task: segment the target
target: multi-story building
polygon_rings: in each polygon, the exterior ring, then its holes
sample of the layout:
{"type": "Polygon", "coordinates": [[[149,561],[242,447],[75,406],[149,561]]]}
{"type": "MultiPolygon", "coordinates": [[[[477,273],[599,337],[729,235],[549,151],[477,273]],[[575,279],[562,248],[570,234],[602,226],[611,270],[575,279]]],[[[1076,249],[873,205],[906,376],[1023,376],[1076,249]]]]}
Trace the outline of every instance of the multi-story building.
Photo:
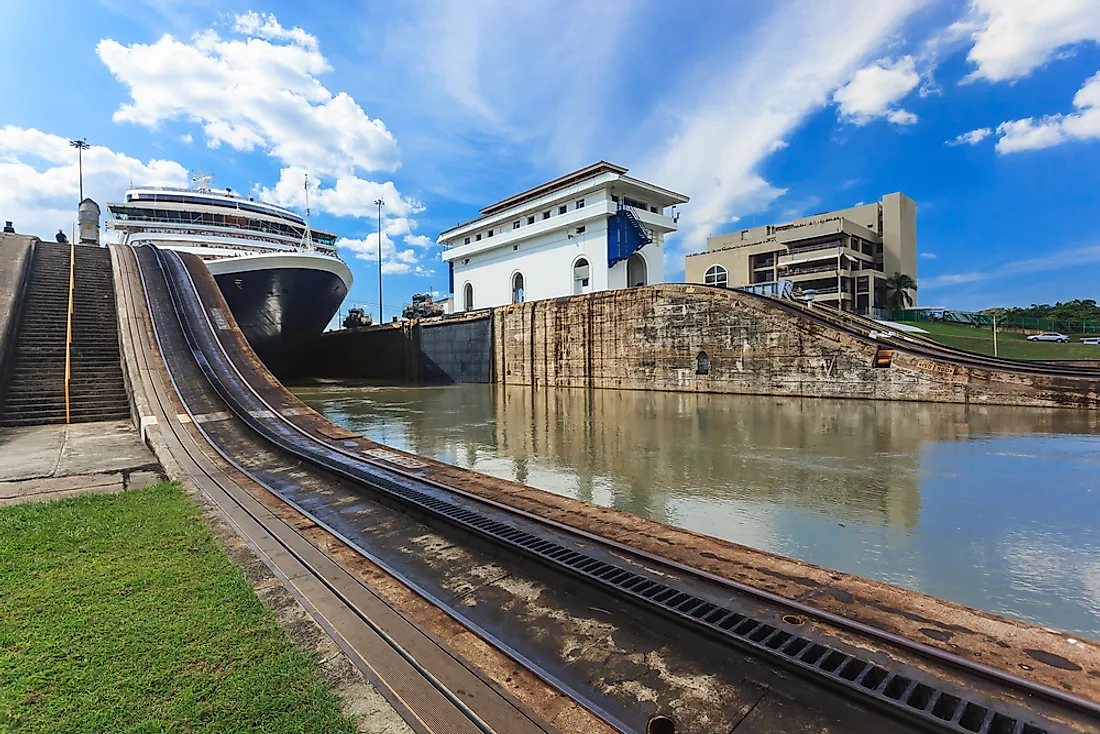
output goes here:
{"type": "Polygon", "coordinates": [[[436,241],[444,247],[443,260],[450,265],[450,286],[456,312],[535,300],[664,282],[664,236],[677,229],[674,206],[688,202],[688,197],[626,175],[628,169],[602,161],[480,209],[481,217],[443,232],[436,241]]]}
{"type": "MultiPolygon", "coordinates": [[[[770,282],[780,279],[792,280],[802,291],[815,291],[815,300],[863,314],[877,314],[886,308],[886,279],[896,273],[903,273],[916,280],[916,207],[914,201],[900,192],[883,196],[883,201],[797,219],[787,224],[761,226],[708,238],[706,251],[689,255],[685,262],[685,278],[687,282],[729,287],[770,282]]],[[[911,291],[910,295],[916,305],[916,291],[911,291]]]]}

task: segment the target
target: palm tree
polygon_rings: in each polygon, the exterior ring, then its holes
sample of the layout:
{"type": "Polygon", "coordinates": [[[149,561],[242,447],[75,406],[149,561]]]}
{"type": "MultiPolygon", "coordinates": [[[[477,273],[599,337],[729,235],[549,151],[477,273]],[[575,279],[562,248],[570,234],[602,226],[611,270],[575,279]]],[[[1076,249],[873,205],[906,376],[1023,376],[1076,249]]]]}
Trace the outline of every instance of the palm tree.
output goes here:
{"type": "Polygon", "coordinates": [[[906,309],[912,304],[913,300],[909,292],[918,290],[916,282],[911,276],[900,272],[896,273],[886,279],[886,287],[888,291],[887,300],[887,306],[893,311],[898,311],[906,309]]]}

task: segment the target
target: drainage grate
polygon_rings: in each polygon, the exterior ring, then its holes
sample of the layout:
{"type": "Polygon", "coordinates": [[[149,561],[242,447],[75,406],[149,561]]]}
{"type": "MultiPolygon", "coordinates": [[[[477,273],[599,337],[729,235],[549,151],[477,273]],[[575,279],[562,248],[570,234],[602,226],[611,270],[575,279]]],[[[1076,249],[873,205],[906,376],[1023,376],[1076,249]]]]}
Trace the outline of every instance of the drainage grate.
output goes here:
{"type": "Polygon", "coordinates": [[[296,430],[292,429],[265,403],[233,377],[235,370],[209,330],[195,331],[202,305],[195,306],[193,288],[181,287],[189,278],[178,258],[167,258],[168,270],[174,271],[174,278],[168,278],[171,293],[181,317],[192,352],[213,386],[245,423],[275,446],[430,512],[476,534],[535,557],[553,567],[585,578],[597,585],[697,627],[760,655],[822,678],[835,685],[941,730],[982,734],[1047,734],[1047,729],[936,688],[934,678],[920,674],[927,684],[757,619],[739,613],[473,511],[366,469],[358,460],[322,444],[303,445],[296,430]],[[193,295],[185,302],[177,288],[193,295]]]}

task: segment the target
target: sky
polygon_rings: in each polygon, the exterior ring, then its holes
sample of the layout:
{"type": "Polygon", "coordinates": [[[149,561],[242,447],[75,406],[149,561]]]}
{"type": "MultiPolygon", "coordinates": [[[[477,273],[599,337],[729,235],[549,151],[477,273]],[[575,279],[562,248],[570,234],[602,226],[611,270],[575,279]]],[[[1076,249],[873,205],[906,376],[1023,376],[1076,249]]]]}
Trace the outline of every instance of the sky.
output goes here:
{"type": "Polygon", "coordinates": [[[43,238],[73,225],[79,188],[72,138],[86,138],[84,192],[101,203],[120,200],[129,184],[187,185],[199,170],[214,176],[214,184],[302,210],[307,172],[314,226],[333,231],[356,279],[347,301],[378,312],[377,199],[383,199],[381,249],[385,319],[398,314],[414,292],[447,291],[447,272],[435,240],[441,231],[475,217],[481,207],[601,159],[627,167],[632,175],[691,196],[667,249],[666,278],[682,280],[684,254],[704,250],[707,236],[867,202],[899,190],[917,201],[919,303],[966,310],[1100,297],[1100,116],[1100,3],[1092,0],[781,0],[770,2],[507,0],[332,1],[323,3],[190,0],[0,0],[0,218],[43,238]]]}

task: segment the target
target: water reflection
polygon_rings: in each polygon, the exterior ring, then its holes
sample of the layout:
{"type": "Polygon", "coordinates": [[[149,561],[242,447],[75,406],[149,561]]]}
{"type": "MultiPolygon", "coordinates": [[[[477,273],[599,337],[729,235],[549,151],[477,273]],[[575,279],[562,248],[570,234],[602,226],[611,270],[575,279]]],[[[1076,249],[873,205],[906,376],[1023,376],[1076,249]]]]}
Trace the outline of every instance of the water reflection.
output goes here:
{"type": "Polygon", "coordinates": [[[969,605],[1100,638],[1100,545],[1096,525],[1100,504],[1098,414],[1080,411],[611,391],[564,390],[470,385],[439,387],[356,387],[322,384],[295,388],[299,396],[337,422],[381,442],[450,463],[833,568],[872,577],[969,605]]]}

